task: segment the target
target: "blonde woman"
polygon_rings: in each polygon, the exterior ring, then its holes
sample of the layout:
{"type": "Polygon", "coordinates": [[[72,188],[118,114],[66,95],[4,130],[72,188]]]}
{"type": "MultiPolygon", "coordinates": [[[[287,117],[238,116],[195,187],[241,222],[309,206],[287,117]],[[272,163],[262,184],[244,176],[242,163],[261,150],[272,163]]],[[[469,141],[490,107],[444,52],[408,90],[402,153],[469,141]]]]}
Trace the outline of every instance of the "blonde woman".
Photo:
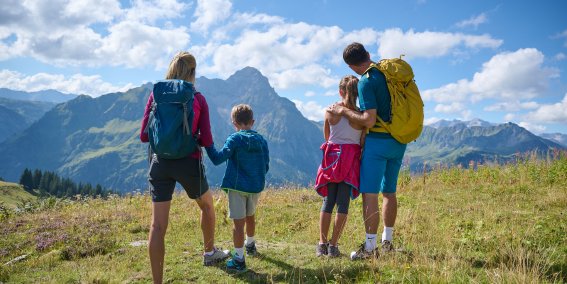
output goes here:
{"type": "Polygon", "coordinates": [[[200,146],[208,147],[213,144],[210,126],[208,106],[205,97],[194,89],[196,66],[195,56],[187,52],[178,52],[170,63],[164,82],[173,84],[170,90],[162,88],[156,88],[154,84],[154,90],[150,95],[145,109],[140,136],[141,142],[149,142],[153,135],[148,135],[147,129],[153,116],[152,110],[160,107],[159,102],[155,104],[154,96],[159,89],[159,95],[180,92],[181,87],[192,88],[191,93],[193,112],[193,119],[186,119],[190,125],[184,123],[183,128],[191,130],[193,137],[198,137],[196,147],[184,150],[187,155],[176,159],[165,158],[152,154],[148,179],[152,198],[152,221],[149,236],[149,253],[154,283],[162,283],[165,251],[164,240],[168,224],[170,205],[176,182],[180,183],[183,187],[190,199],[195,200],[201,210],[201,227],[204,244],[204,265],[208,266],[222,261],[229,257],[226,253],[214,247],[215,215],[212,196],[205,176],[200,146]]]}

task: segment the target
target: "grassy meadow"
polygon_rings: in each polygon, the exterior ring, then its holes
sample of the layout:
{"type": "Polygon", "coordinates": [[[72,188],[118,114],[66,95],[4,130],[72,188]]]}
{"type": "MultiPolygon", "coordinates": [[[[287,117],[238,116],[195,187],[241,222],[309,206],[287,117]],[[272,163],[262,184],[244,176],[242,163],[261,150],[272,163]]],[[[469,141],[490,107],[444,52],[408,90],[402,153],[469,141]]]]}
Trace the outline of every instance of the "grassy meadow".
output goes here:
{"type": "MultiPolygon", "coordinates": [[[[541,160],[526,155],[515,163],[502,166],[476,166],[472,169],[440,168],[423,175],[413,176],[404,171],[399,180],[398,197],[399,205],[393,243],[403,251],[381,255],[377,259],[353,262],[347,257],[364,239],[361,198],[352,202],[347,226],[339,243],[343,256],[337,259],[315,257],[315,246],[318,241],[318,219],[321,199],[312,189],[267,189],[262,196],[258,207],[256,239],[260,256],[247,258],[248,272],[237,275],[226,273],[223,263],[209,268],[202,265],[202,243],[198,206],[183,194],[177,194],[172,203],[170,222],[166,239],[165,281],[169,283],[201,282],[206,283],[266,283],[279,282],[292,283],[351,282],[372,283],[381,282],[436,283],[567,283],[567,155],[558,152],[553,157],[541,160]]],[[[3,205],[0,211],[0,283],[149,283],[151,278],[146,242],[151,214],[151,201],[147,194],[101,199],[60,200],[49,198],[30,203],[16,211],[3,205]]],[[[227,218],[227,196],[222,192],[215,192],[217,218],[216,245],[225,248],[232,248],[231,237],[232,222],[227,218]]]]}

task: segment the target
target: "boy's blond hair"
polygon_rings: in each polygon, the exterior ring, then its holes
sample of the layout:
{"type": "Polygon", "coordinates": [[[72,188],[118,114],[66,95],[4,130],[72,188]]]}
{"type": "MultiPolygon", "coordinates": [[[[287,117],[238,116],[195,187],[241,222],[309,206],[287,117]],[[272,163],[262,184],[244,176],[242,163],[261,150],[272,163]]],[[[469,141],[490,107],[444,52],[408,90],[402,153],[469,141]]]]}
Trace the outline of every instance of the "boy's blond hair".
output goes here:
{"type": "Polygon", "coordinates": [[[196,61],[195,57],[190,53],[186,51],[181,51],[176,54],[170,63],[169,67],[166,74],[166,79],[178,79],[193,83],[195,83],[195,79],[196,61]]]}
{"type": "Polygon", "coordinates": [[[240,104],[233,107],[231,113],[231,118],[233,122],[239,124],[244,125],[248,125],[252,123],[253,119],[253,113],[252,109],[249,105],[245,104],[240,104]]]}

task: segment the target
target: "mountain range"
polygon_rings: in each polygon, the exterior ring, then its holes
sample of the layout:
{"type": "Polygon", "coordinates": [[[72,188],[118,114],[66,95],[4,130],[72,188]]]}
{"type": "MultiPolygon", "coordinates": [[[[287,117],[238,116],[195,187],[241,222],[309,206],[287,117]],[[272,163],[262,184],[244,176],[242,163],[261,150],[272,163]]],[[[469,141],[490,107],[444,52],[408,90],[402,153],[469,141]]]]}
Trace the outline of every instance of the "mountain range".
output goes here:
{"type": "MultiPolygon", "coordinates": [[[[147,145],[139,141],[140,121],[153,84],[149,83],[125,92],[110,93],[98,97],[63,95],[70,99],[53,106],[58,101],[51,101],[50,105],[38,102],[37,109],[29,112],[37,97],[29,96],[22,92],[26,101],[10,99],[8,103],[0,104],[0,117],[5,125],[18,124],[24,119],[31,124],[15,130],[0,143],[0,154],[3,158],[0,168],[0,177],[10,181],[17,181],[24,168],[50,170],[79,182],[87,182],[124,192],[147,188],[147,145]]],[[[321,157],[319,147],[323,141],[322,124],[305,118],[291,101],[278,95],[270,85],[267,78],[254,68],[248,67],[237,72],[225,80],[200,77],[196,83],[197,89],[206,97],[209,107],[211,126],[216,147],[222,147],[227,136],[233,132],[230,116],[231,106],[241,103],[250,104],[254,110],[255,122],[254,128],[267,139],[270,152],[270,170],[267,176],[269,186],[302,185],[306,186],[313,183],[321,157]]],[[[530,151],[544,152],[556,148],[564,148],[560,144],[536,135],[513,123],[496,124],[476,119],[471,121],[441,121],[425,127],[420,138],[408,145],[406,164],[413,170],[421,170],[425,164],[430,166],[438,164],[467,166],[469,162],[505,161],[513,158],[515,154],[530,151]]],[[[226,165],[214,167],[205,157],[206,172],[210,185],[219,185],[226,165]]],[[[552,138],[564,137],[556,133],[552,138]]]]}
{"type": "MultiPolygon", "coordinates": [[[[72,100],[57,105],[29,127],[17,135],[7,138],[0,146],[0,153],[4,158],[4,163],[0,164],[0,176],[7,180],[16,181],[24,168],[51,170],[77,181],[99,183],[106,187],[121,191],[146,188],[147,163],[146,158],[147,145],[139,141],[140,122],[152,85],[147,84],[123,93],[111,93],[95,98],[79,96],[72,100]]],[[[244,68],[225,80],[198,78],[196,84],[198,90],[206,97],[209,107],[212,132],[217,147],[222,147],[227,136],[235,130],[231,127],[230,112],[233,105],[245,102],[253,107],[256,122],[254,128],[268,140],[270,154],[270,170],[267,176],[267,182],[274,185],[297,184],[310,184],[314,178],[321,156],[319,148],[324,138],[316,125],[302,116],[293,103],[288,99],[278,96],[265,77],[255,68],[244,68]]],[[[218,185],[222,178],[225,166],[214,167],[206,158],[206,172],[211,185],[218,185]]]]}

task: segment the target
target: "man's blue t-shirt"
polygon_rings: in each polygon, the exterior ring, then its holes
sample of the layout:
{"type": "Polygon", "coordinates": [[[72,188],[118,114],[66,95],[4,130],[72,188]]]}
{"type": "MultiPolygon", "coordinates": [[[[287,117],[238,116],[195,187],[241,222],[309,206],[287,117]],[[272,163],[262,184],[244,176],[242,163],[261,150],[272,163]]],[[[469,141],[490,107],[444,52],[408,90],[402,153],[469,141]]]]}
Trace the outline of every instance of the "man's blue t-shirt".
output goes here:
{"type": "MultiPolygon", "coordinates": [[[[389,122],[391,119],[391,100],[388,88],[387,89],[386,79],[382,72],[372,67],[366,74],[362,75],[358,83],[358,88],[360,107],[362,111],[372,109],[376,109],[378,116],[385,122],[389,122]]],[[[376,136],[390,136],[388,133],[380,133],[370,132],[369,135],[376,136]]]]}

